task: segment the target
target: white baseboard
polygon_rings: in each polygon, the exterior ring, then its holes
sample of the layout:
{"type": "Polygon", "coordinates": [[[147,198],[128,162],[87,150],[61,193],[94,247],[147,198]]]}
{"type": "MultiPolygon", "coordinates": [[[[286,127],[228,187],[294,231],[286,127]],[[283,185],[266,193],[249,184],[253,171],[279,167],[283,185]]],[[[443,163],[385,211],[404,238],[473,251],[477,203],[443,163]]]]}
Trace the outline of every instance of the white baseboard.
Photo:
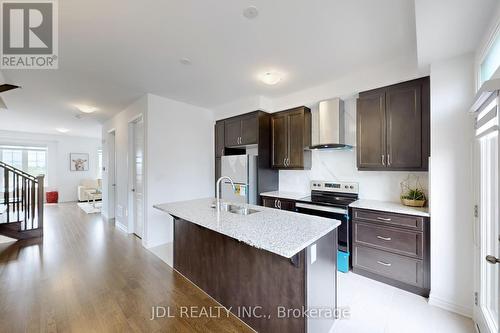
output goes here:
{"type": "Polygon", "coordinates": [[[128,233],[128,228],[122,224],[115,220],[115,227],[122,231],[126,233],[128,233]]]}
{"type": "Polygon", "coordinates": [[[448,311],[453,312],[466,317],[471,318],[472,318],[473,310],[472,308],[461,305],[454,303],[448,301],[438,297],[431,294],[429,297],[428,303],[433,306],[435,306],[444,309],[448,311]]]}

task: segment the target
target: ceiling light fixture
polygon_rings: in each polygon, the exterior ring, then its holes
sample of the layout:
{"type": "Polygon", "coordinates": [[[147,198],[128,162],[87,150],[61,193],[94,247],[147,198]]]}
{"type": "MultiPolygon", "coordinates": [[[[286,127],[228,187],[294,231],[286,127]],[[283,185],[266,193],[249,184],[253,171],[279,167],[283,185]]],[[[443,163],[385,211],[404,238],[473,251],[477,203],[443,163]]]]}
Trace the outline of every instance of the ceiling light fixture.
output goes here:
{"type": "Polygon", "coordinates": [[[280,82],[282,77],[280,73],[272,71],[267,71],[269,72],[266,72],[260,76],[260,80],[264,83],[270,85],[274,85],[280,82]]]}
{"type": "Polygon", "coordinates": [[[257,17],[258,15],[258,11],[257,7],[253,6],[249,6],[243,10],[243,16],[248,19],[253,19],[257,17]]]}
{"type": "Polygon", "coordinates": [[[95,112],[99,110],[97,107],[86,105],[75,105],[78,110],[84,113],[91,113],[95,112]]]}
{"type": "Polygon", "coordinates": [[[61,133],[65,133],[69,132],[69,129],[63,128],[57,128],[56,130],[61,133]]]}

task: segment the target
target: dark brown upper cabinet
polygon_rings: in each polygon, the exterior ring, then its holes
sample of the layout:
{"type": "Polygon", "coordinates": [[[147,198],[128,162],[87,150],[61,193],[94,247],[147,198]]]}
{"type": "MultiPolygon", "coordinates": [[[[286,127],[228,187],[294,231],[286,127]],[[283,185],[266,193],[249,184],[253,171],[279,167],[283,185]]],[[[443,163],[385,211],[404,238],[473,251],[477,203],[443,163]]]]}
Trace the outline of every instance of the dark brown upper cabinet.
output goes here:
{"type": "Polygon", "coordinates": [[[259,132],[259,128],[258,113],[251,113],[231,118],[225,120],[225,146],[228,147],[244,146],[245,145],[257,144],[258,140],[259,132]]]}
{"type": "Polygon", "coordinates": [[[430,148],[430,90],[429,77],[419,79],[410,81],[361,93],[357,101],[357,165],[359,170],[427,171],[430,148]]]}
{"type": "Polygon", "coordinates": [[[271,116],[272,164],[272,168],[285,169],[311,169],[311,152],[307,149],[311,143],[311,110],[303,106],[275,113],[271,116]]]}
{"type": "Polygon", "coordinates": [[[225,130],[224,121],[217,121],[215,125],[215,155],[217,158],[222,156],[224,155],[225,141],[224,143],[225,130]]]}

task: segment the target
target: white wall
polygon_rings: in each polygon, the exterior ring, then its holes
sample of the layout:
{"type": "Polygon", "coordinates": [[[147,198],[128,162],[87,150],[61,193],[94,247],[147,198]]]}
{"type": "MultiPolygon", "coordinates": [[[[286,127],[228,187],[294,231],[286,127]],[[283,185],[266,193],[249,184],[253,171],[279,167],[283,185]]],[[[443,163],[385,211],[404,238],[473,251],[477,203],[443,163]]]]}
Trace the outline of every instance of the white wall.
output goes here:
{"type": "Polygon", "coordinates": [[[153,208],[154,204],[192,199],[213,196],[214,191],[213,184],[214,170],[213,147],[213,131],[214,121],[212,112],[202,108],[153,95],[149,95],[148,99],[149,103],[147,127],[147,140],[148,144],[146,165],[147,171],[148,204],[147,209],[148,220],[147,237],[147,248],[173,241],[173,226],[171,218],[166,214],[153,208]]]}
{"type": "Polygon", "coordinates": [[[225,104],[213,108],[213,111],[216,116],[216,119],[223,119],[234,116],[258,110],[269,111],[273,111],[273,104],[272,100],[263,96],[253,96],[241,99],[229,102],[225,104]]]}
{"type": "MultiPolygon", "coordinates": [[[[111,130],[115,130],[116,136],[116,201],[117,207],[116,222],[121,229],[127,232],[133,232],[133,222],[129,217],[129,183],[130,179],[129,158],[129,138],[128,123],[142,113],[145,120],[146,151],[145,156],[146,179],[145,194],[145,231],[143,241],[143,246],[152,247],[173,241],[173,231],[171,218],[166,214],[153,208],[154,204],[199,198],[213,195],[214,162],[213,157],[213,132],[214,120],[212,112],[208,110],[154,95],[147,94],[107,122],[103,128],[103,137],[111,130]]],[[[108,206],[108,172],[105,172],[103,182],[103,213],[106,217],[112,216],[108,206]]],[[[105,167],[108,165],[107,142],[104,146],[105,167]]]]}
{"type": "Polygon", "coordinates": [[[129,230],[128,214],[129,186],[128,182],[129,176],[129,164],[128,160],[129,150],[129,129],[128,125],[131,120],[142,114],[147,120],[147,97],[146,95],[133,103],[121,112],[106,122],[103,126],[102,136],[104,140],[103,149],[103,164],[106,169],[103,173],[103,203],[102,214],[107,218],[115,217],[115,220],[119,227],[125,230],[129,230]],[[108,132],[113,129],[115,132],[116,179],[115,198],[116,211],[116,215],[110,211],[109,202],[109,183],[108,179],[110,171],[108,167],[109,165],[108,132]]]}
{"type": "Polygon", "coordinates": [[[97,152],[101,147],[101,140],[97,138],[78,137],[66,135],[56,135],[32,133],[9,131],[0,130],[0,145],[29,145],[46,146],[48,149],[48,164],[47,177],[48,185],[46,190],[57,190],[59,193],[59,202],[77,201],[77,187],[82,179],[96,179],[98,176],[98,165],[97,152]],[[89,153],[89,171],[70,171],[70,153],[89,153]]]}
{"type": "Polygon", "coordinates": [[[468,112],[474,91],[474,56],[470,54],[431,64],[431,158],[430,178],[431,204],[431,289],[430,302],[434,304],[468,316],[472,315],[473,291],[473,189],[471,183],[471,152],[473,132],[472,120],[468,112]]]}

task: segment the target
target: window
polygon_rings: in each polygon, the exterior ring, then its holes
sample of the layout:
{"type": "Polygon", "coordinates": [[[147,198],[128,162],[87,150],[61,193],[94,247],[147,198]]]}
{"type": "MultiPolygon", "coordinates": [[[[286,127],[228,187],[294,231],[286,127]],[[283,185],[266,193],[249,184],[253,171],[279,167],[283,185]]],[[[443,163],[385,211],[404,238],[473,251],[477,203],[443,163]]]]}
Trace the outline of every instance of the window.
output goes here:
{"type": "MultiPolygon", "coordinates": [[[[44,183],[47,184],[47,148],[45,147],[12,146],[0,146],[0,160],[3,162],[32,175],[37,176],[42,174],[46,176],[44,183]]],[[[0,175],[1,178],[4,175],[0,175]]]]}
{"type": "Polygon", "coordinates": [[[480,79],[480,86],[486,81],[492,78],[492,77],[500,66],[500,33],[497,33],[496,37],[495,37],[493,42],[487,51],[485,56],[483,60],[480,65],[479,71],[480,79]]]}

